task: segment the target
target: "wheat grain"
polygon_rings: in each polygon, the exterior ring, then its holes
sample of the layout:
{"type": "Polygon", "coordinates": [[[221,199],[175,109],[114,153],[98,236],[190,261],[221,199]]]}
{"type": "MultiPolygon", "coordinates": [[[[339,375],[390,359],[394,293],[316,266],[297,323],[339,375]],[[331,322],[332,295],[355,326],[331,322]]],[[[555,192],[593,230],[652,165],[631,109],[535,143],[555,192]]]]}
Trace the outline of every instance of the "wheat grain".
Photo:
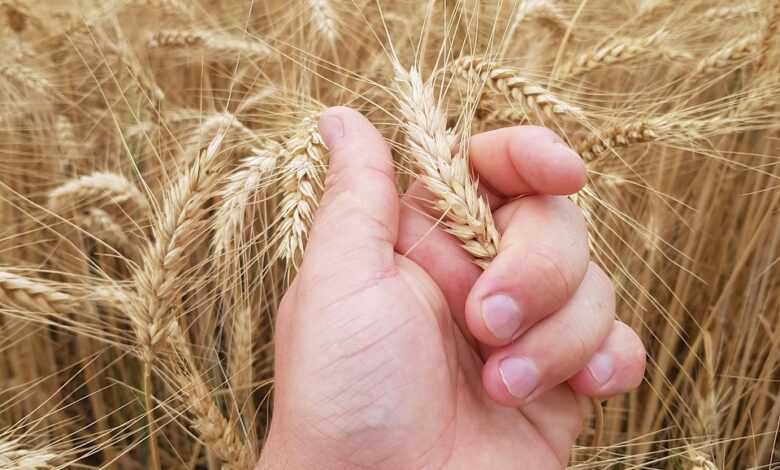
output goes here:
{"type": "Polygon", "coordinates": [[[459,59],[452,64],[451,73],[470,84],[476,82],[477,86],[484,84],[485,91],[502,96],[511,104],[519,104],[521,112],[504,112],[502,117],[508,117],[522,113],[526,114],[530,113],[535,117],[548,117],[563,116],[581,120],[585,119],[584,114],[580,108],[569,104],[556,97],[545,88],[526,79],[515,69],[507,67],[502,67],[478,57],[468,56],[459,59]]]}
{"type": "Polygon", "coordinates": [[[206,31],[186,30],[165,30],[152,33],[147,41],[148,49],[177,50],[183,49],[188,50],[199,49],[212,53],[216,56],[220,54],[246,54],[253,57],[265,57],[271,54],[267,45],[258,41],[241,39],[225,34],[206,31]]]}
{"type": "Polygon", "coordinates": [[[447,138],[446,117],[435,103],[432,84],[423,82],[419,72],[414,67],[408,71],[397,65],[395,75],[398,107],[402,120],[402,127],[406,135],[408,151],[422,174],[418,176],[437,199],[435,207],[446,216],[446,229],[461,241],[465,250],[474,257],[476,264],[483,268],[497,255],[499,238],[489,207],[479,195],[475,184],[471,181],[468,160],[462,155],[452,156],[447,138]]]}
{"type": "Polygon", "coordinates": [[[308,232],[323,189],[323,180],[327,159],[324,145],[317,129],[317,125],[313,118],[306,116],[292,136],[284,144],[286,156],[283,165],[280,185],[283,195],[277,209],[278,238],[275,259],[281,259],[293,264],[297,263],[305,248],[308,232]]]}

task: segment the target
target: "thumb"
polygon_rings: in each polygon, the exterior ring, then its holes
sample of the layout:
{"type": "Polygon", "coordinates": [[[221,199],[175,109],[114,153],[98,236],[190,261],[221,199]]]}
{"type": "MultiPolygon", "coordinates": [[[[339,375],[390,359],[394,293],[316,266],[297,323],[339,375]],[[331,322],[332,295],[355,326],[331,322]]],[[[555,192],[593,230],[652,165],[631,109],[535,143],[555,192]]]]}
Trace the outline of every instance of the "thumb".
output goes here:
{"type": "Polygon", "coordinates": [[[375,127],[360,113],[345,107],[335,107],[327,110],[320,116],[319,131],[330,154],[330,162],[323,195],[312,226],[303,265],[313,264],[318,272],[336,269],[343,271],[347,265],[354,266],[356,271],[368,273],[389,268],[394,262],[394,247],[397,239],[399,211],[399,199],[395,184],[393,163],[389,147],[375,127]]]}

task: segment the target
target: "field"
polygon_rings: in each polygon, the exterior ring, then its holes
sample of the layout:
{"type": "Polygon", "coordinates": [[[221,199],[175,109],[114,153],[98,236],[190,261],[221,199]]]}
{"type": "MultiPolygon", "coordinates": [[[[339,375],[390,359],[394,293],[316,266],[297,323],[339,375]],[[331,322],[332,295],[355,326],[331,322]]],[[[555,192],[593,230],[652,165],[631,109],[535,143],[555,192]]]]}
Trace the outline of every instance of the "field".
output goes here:
{"type": "Polygon", "coordinates": [[[199,0],[2,0],[0,8],[0,469],[91,468],[250,468],[258,458],[272,414],[274,317],[280,300],[296,273],[323,187],[329,159],[316,125],[321,110],[343,104],[364,112],[391,144],[401,190],[417,179],[444,186],[438,202],[444,225],[457,228],[479,265],[491,259],[490,215],[446,202],[451,191],[467,199],[475,183],[465,169],[446,181],[415,151],[421,138],[409,130],[414,111],[428,105],[447,118],[439,137],[462,150],[475,132],[530,123],[552,128],[577,150],[588,167],[588,186],[571,198],[587,215],[592,258],[610,274],[618,289],[618,315],[641,335],[648,349],[648,370],[640,390],[604,402],[572,456],[571,469],[780,469],[775,453],[780,422],[780,167],[780,43],[780,1],[771,0],[199,0]]]}

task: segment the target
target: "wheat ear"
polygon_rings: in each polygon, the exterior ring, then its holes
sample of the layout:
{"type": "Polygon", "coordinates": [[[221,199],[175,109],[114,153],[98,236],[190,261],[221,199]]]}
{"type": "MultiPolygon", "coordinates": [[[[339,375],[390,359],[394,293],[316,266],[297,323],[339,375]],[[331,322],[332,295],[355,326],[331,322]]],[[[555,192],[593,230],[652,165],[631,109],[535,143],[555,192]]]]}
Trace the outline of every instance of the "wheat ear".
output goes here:
{"type": "Polygon", "coordinates": [[[704,18],[710,21],[723,21],[750,17],[758,15],[760,11],[754,4],[746,3],[744,4],[728,5],[709,8],[703,14],[704,18]]]}
{"type": "Polygon", "coordinates": [[[311,13],[312,23],[317,31],[330,43],[333,44],[339,39],[338,20],[337,13],[331,4],[331,0],[306,0],[311,13]]]}
{"type": "Polygon", "coordinates": [[[261,42],[242,39],[224,34],[206,31],[190,30],[164,30],[153,33],[146,42],[149,49],[182,50],[201,49],[215,54],[236,53],[245,54],[255,57],[265,57],[271,54],[267,45],[261,42]]]}
{"type": "Polygon", "coordinates": [[[244,444],[233,424],[225,418],[219,408],[214,402],[209,389],[197,371],[190,371],[177,376],[175,380],[179,388],[187,399],[188,408],[195,418],[193,424],[199,435],[209,449],[221,460],[227,464],[221,468],[226,469],[240,470],[253,468],[252,454],[244,444]]]}
{"type": "Polygon", "coordinates": [[[187,18],[191,17],[192,11],[186,3],[178,0],[123,0],[123,5],[129,7],[145,7],[170,13],[187,18]]]}
{"type": "Polygon", "coordinates": [[[414,68],[407,70],[396,64],[395,77],[398,105],[409,152],[420,171],[419,177],[436,198],[435,207],[445,215],[447,231],[457,237],[463,244],[464,249],[474,257],[475,263],[484,269],[498,252],[499,236],[490,211],[484,200],[479,196],[476,185],[471,179],[468,161],[464,155],[452,155],[447,137],[446,117],[434,100],[434,91],[431,82],[424,83],[419,72],[414,68]]]}
{"type": "Polygon", "coordinates": [[[134,274],[134,283],[138,294],[136,302],[130,302],[128,314],[134,329],[144,367],[143,376],[143,386],[147,420],[150,436],[150,466],[155,470],[161,468],[156,439],[152,394],[152,365],[158,350],[164,341],[174,318],[173,312],[183,272],[194,241],[208,229],[206,203],[211,197],[224,171],[225,160],[218,157],[227,129],[221,129],[206,149],[200,152],[194,163],[175,183],[166,195],[161,215],[153,226],[153,239],[142,255],[142,263],[134,274]]]}
{"type": "Polygon", "coordinates": [[[654,47],[664,35],[662,31],[645,38],[624,38],[618,39],[607,45],[581,55],[573,61],[564,65],[557,77],[563,79],[569,79],[583,75],[597,69],[607,66],[632,61],[644,55],[663,55],[663,48],[654,47]]]}
{"type": "Polygon", "coordinates": [[[21,86],[26,89],[43,96],[48,96],[52,94],[54,89],[50,81],[44,77],[37,71],[29,67],[17,64],[4,64],[0,66],[0,77],[4,78],[9,81],[21,86]]]}
{"type": "Polygon", "coordinates": [[[557,5],[549,0],[522,0],[517,7],[511,23],[507,37],[512,38],[515,32],[522,23],[526,20],[538,20],[548,22],[557,28],[564,31],[568,29],[570,24],[557,5]]]}
{"type": "Polygon", "coordinates": [[[120,207],[127,215],[143,215],[149,211],[148,201],[135,185],[123,176],[115,173],[98,172],[68,181],[49,192],[48,205],[50,210],[61,215],[73,210],[84,210],[88,208],[101,208],[120,207]]]}
{"type": "Polygon", "coordinates": [[[695,76],[703,76],[715,74],[735,65],[756,53],[762,37],[759,33],[755,33],[735,40],[699,61],[696,65],[693,72],[695,76]]]}
{"type": "Polygon", "coordinates": [[[215,234],[212,243],[215,253],[221,256],[234,256],[238,253],[235,248],[246,235],[248,210],[258,194],[264,190],[268,180],[284,151],[283,147],[274,141],[269,141],[261,148],[255,148],[252,155],[244,159],[238,169],[230,175],[224,187],[221,192],[222,202],[216,213],[215,234]]]}
{"type": "Polygon", "coordinates": [[[164,339],[171,317],[182,273],[186,268],[186,264],[193,241],[207,230],[209,209],[207,203],[221,179],[227,162],[220,155],[221,146],[226,134],[224,128],[199,155],[191,166],[177,180],[165,196],[162,212],[153,227],[153,240],[143,253],[141,266],[135,274],[135,283],[140,301],[131,304],[130,317],[135,329],[144,360],[151,363],[158,347],[164,339]]]}
{"type": "Polygon", "coordinates": [[[512,104],[519,104],[524,113],[532,113],[537,116],[553,117],[558,116],[572,117],[579,120],[584,119],[584,114],[580,108],[569,104],[555,96],[545,88],[527,79],[519,74],[518,70],[508,67],[502,67],[482,58],[473,56],[466,56],[455,61],[451,66],[451,73],[471,84],[484,85],[484,90],[504,97],[512,104]]]}
{"type": "Polygon", "coordinates": [[[326,150],[317,129],[317,125],[314,118],[306,117],[290,139],[285,142],[285,159],[282,170],[281,188],[283,195],[277,209],[278,245],[274,258],[288,261],[290,265],[296,264],[304,250],[309,231],[323,188],[323,176],[326,170],[327,160],[326,150]]]}
{"type": "Polygon", "coordinates": [[[7,271],[0,271],[0,295],[5,303],[21,308],[42,313],[66,313],[71,309],[74,303],[73,297],[57,290],[39,281],[7,271]]]}
{"type": "Polygon", "coordinates": [[[171,347],[175,353],[173,381],[185,400],[186,407],[194,417],[193,425],[209,450],[213,452],[217,458],[226,463],[222,468],[238,470],[249,469],[253,463],[252,453],[243,442],[233,423],[226,419],[212,397],[209,387],[198,370],[187,339],[180,327],[178,321],[174,320],[168,326],[171,347]]]}
{"type": "Polygon", "coordinates": [[[48,449],[26,449],[21,446],[21,439],[8,440],[4,438],[0,438],[0,469],[31,470],[62,468],[53,462],[59,458],[59,455],[48,449]]]}

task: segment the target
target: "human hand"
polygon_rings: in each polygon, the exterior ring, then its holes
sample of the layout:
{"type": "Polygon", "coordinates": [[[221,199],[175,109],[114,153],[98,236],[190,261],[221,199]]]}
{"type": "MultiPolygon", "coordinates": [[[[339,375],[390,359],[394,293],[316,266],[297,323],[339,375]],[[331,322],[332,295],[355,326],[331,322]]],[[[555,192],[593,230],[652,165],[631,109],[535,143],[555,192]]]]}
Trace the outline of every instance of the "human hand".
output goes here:
{"type": "Polygon", "coordinates": [[[564,469],[571,448],[581,431],[587,397],[608,397],[637,387],[644,373],[645,351],[636,333],[615,318],[614,290],[609,279],[588,257],[586,225],[579,210],[564,195],[578,191],[586,181],[582,161],[550,130],[533,127],[508,128],[473,136],[470,146],[471,160],[502,236],[499,254],[483,273],[455,239],[441,228],[428,206],[433,197],[418,183],[399,199],[389,149],[378,131],[361,115],[344,107],[325,111],[319,129],[331,153],[326,187],[298,274],[284,298],[277,319],[275,400],[270,433],[258,468],[377,469],[445,468],[450,469],[564,469]]]}

